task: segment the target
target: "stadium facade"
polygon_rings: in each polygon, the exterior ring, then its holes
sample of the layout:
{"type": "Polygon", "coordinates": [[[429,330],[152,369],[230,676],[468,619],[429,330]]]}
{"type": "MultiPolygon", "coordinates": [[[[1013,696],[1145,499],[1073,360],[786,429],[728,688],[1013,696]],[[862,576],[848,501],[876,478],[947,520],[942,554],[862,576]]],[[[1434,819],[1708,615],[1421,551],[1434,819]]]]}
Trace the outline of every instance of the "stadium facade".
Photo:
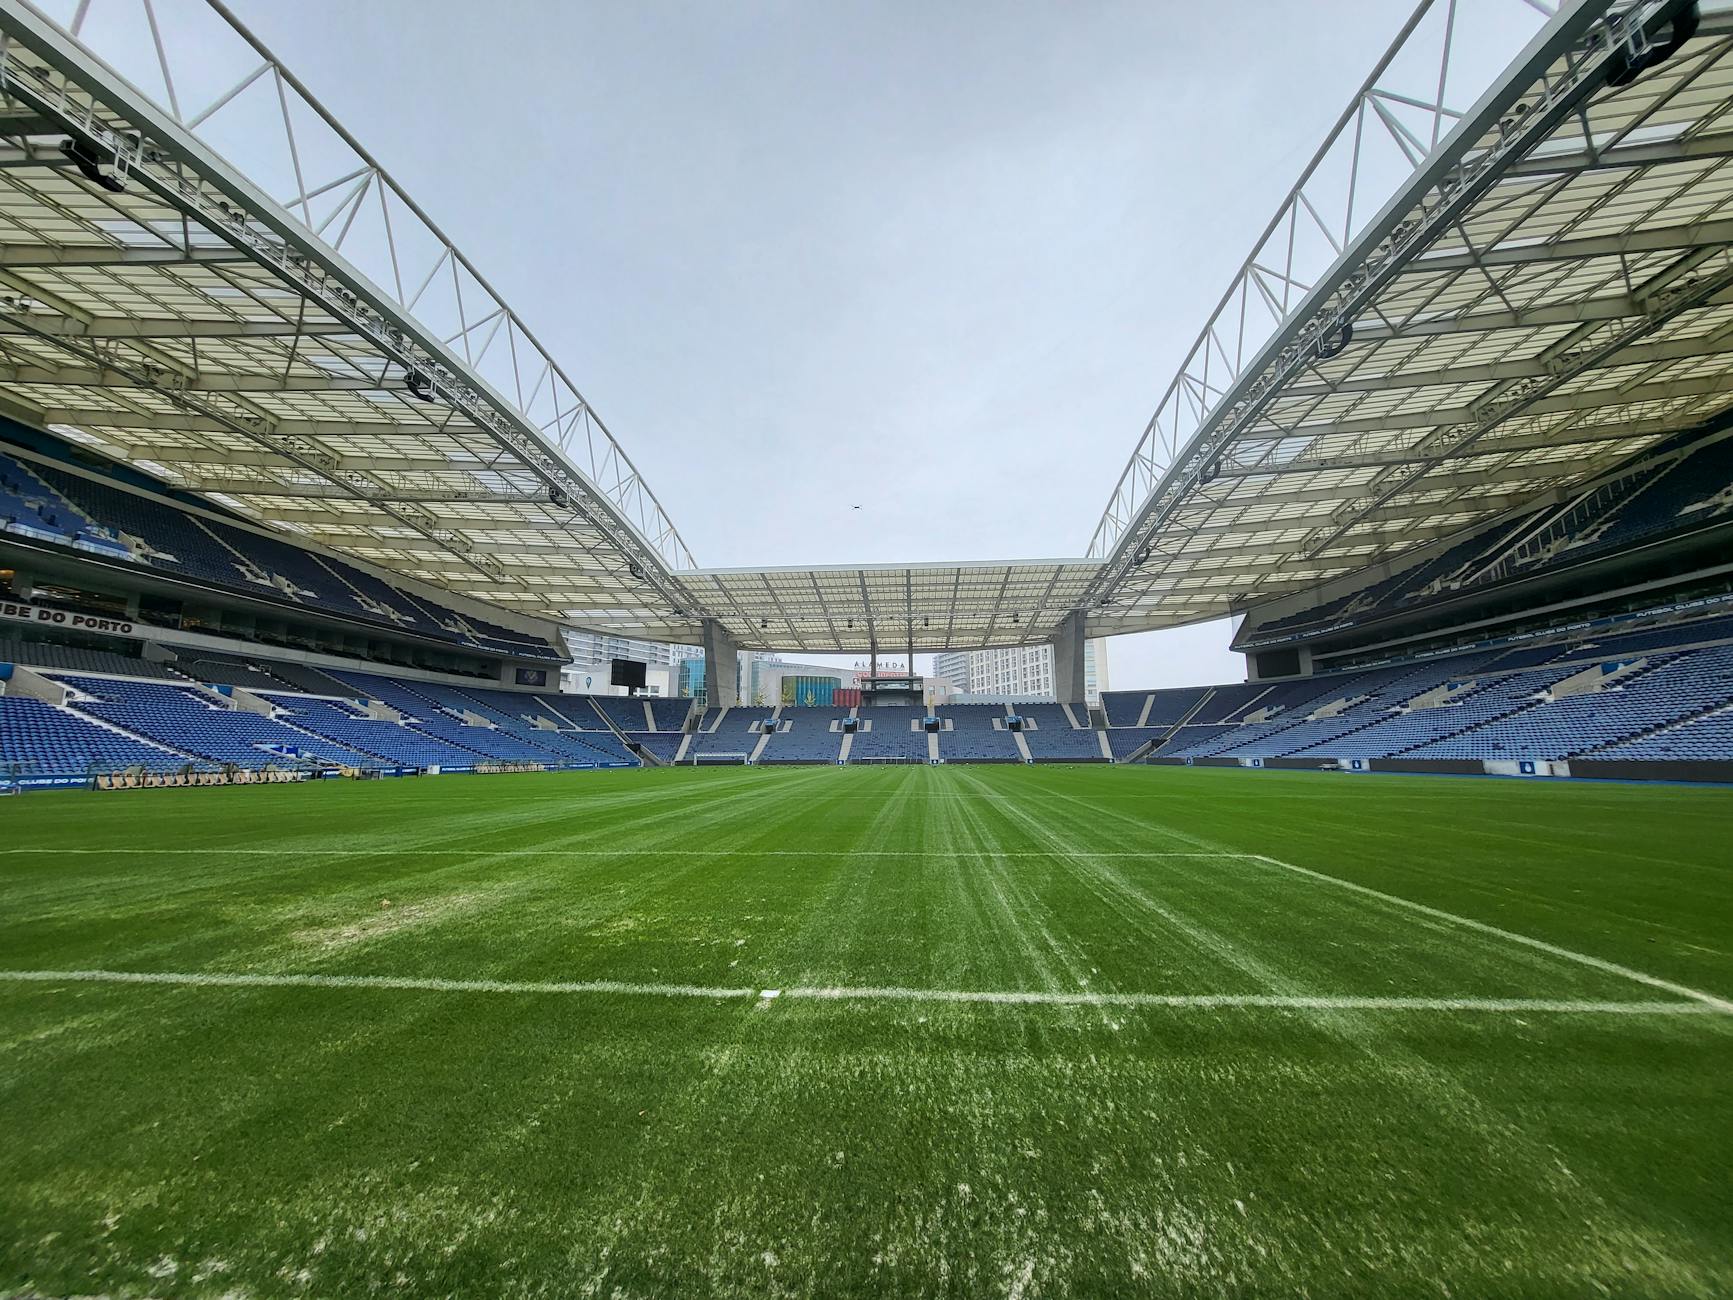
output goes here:
{"type": "Polygon", "coordinates": [[[117,774],[396,772],[677,762],[1128,761],[1708,777],[1733,773],[1729,540],[1733,538],[1733,142],[1733,12],[1726,4],[1625,0],[1522,6],[1525,40],[1491,81],[1465,85],[1452,53],[1475,19],[1452,4],[1421,3],[1277,210],[1163,394],[1082,556],[1003,562],[707,569],[698,565],[633,461],[564,370],[421,208],[277,59],[220,6],[194,6],[147,44],[9,0],[0,4],[8,205],[0,220],[0,611],[8,628],[0,761],[15,782],[68,783],[117,774]],[[926,653],[1007,656],[1039,672],[1052,705],[784,706],[751,675],[756,655],[926,653]],[[1090,641],[1232,615],[1249,680],[1188,692],[1088,692],[1090,641]],[[704,702],[562,696],[561,666],[654,656],[677,679],[672,645],[703,647],[704,702]],[[206,103],[181,103],[174,70],[188,58],[234,74],[206,103]]]}

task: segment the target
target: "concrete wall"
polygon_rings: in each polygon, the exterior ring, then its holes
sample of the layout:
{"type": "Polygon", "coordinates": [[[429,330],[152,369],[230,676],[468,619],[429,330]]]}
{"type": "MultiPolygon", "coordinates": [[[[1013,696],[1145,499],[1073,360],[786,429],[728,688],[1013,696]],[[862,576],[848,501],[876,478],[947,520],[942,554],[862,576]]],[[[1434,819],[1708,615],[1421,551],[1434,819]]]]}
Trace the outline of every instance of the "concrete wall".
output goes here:
{"type": "Polygon", "coordinates": [[[705,685],[708,708],[723,709],[733,707],[738,701],[739,652],[737,644],[720,623],[714,620],[706,620],[703,626],[703,646],[705,653],[705,685]]]}
{"type": "Polygon", "coordinates": [[[1086,684],[1085,663],[1085,622],[1083,610],[1072,610],[1065,618],[1053,643],[1054,665],[1054,689],[1057,700],[1065,702],[1080,702],[1084,700],[1086,684]]]}

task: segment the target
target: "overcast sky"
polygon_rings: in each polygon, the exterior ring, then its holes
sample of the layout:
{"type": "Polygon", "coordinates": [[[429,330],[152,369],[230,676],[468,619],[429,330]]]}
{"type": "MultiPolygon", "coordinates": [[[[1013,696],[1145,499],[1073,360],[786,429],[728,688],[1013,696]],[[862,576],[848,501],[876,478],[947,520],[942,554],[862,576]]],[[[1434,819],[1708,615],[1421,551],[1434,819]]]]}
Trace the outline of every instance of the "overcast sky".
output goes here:
{"type": "MultiPolygon", "coordinates": [[[[703,566],[1081,556],[1126,457],[1190,343],[1276,205],[1398,27],[1409,6],[1389,0],[1291,4],[541,3],[412,0],[235,0],[235,8],[459,243],[573,376],[639,465],[703,566]]],[[[1244,671],[1221,624],[1112,642],[1112,678],[1119,687],[1225,680],[1244,671]]]]}

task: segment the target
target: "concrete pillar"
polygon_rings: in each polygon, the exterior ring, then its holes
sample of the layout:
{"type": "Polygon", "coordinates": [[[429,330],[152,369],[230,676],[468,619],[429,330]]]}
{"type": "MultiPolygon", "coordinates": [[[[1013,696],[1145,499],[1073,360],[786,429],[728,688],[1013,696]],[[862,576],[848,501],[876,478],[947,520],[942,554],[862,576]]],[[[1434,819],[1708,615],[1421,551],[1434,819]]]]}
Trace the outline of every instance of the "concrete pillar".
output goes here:
{"type": "Polygon", "coordinates": [[[736,642],[720,623],[712,619],[706,619],[703,624],[702,635],[705,654],[705,685],[708,708],[723,709],[733,707],[738,701],[739,652],[736,642]]]}
{"type": "Polygon", "coordinates": [[[1054,670],[1054,687],[1057,701],[1069,703],[1082,703],[1085,697],[1085,618],[1083,610],[1073,610],[1065,616],[1053,644],[1054,670]]]}

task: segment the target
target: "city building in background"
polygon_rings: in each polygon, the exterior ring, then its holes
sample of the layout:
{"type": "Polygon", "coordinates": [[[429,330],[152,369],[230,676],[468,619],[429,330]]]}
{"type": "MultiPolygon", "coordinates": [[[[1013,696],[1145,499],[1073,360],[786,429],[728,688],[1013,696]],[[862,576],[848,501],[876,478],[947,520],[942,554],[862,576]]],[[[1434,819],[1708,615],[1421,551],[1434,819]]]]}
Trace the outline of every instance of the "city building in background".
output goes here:
{"type": "Polygon", "coordinates": [[[570,628],[564,630],[565,641],[570,652],[572,666],[606,678],[612,660],[617,658],[638,660],[652,666],[669,666],[674,660],[675,647],[659,642],[632,639],[570,628]]]}
{"type": "MultiPolygon", "coordinates": [[[[993,700],[1036,702],[1055,699],[1053,646],[1041,645],[935,654],[931,673],[924,678],[928,704],[993,700]]],[[[707,706],[702,648],[628,639],[580,631],[566,632],[573,662],[562,671],[563,690],[608,694],[612,659],[625,658],[646,662],[649,694],[691,698],[707,706]]],[[[851,668],[791,662],[774,652],[740,651],[737,662],[736,699],[740,705],[772,708],[779,704],[831,705],[837,692],[861,688],[869,674],[864,659],[851,668]]],[[[1097,639],[1085,642],[1085,700],[1093,706],[1109,686],[1105,643],[1097,639]]],[[[884,656],[880,661],[880,673],[907,674],[906,657],[884,656]]]]}
{"type": "MultiPolygon", "coordinates": [[[[1042,645],[940,653],[934,656],[933,686],[942,685],[948,698],[981,698],[1021,700],[1052,700],[1054,696],[1054,666],[1052,645],[1042,645]]],[[[1091,705],[1098,704],[1101,692],[1109,687],[1105,642],[1094,638],[1084,644],[1085,701],[1091,705]]]]}
{"type": "Polygon", "coordinates": [[[610,685],[612,661],[616,659],[636,660],[646,664],[646,692],[654,697],[676,694],[675,651],[687,649],[658,642],[626,638],[569,628],[562,631],[572,661],[561,669],[561,689],[570,692],[603,694],[626,693],[610,685]]]}
{"type": "MultiPolygon", "coordinates": [[[[690,698],[698,701],[701,707],[708,701],[704,677],[705,661],[701,650],[680,657],[674,666],[674,694],[683,698],[690,698]]],[[[676,647],[681,650],[691,650],[691,647],[676,647]]]]}

